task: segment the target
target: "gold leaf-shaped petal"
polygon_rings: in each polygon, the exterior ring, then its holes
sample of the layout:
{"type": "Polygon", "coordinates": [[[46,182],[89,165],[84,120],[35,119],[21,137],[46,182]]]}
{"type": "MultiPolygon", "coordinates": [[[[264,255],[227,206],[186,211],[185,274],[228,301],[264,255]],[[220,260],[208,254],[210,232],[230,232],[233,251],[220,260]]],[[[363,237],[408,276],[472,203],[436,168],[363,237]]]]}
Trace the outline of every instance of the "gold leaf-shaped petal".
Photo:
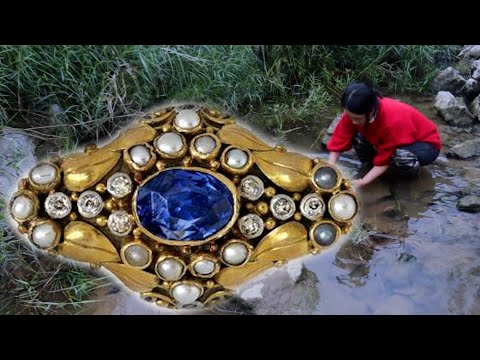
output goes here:
{"type": "Polygon", "coordinates": [[[91,153],[81,154],[77,154],[70,156],[63,161],[61,166],[64,174],[64,184],[68,190],[73,191],[81,192],[94,185],[108,173],[117,163],[121,156],[121,153],[103,149],[99,149],[91,153]]]}
{"type": "Polygon", "coordinates": [[[125,264],[113,263],[105,263],[101,265],[111,272],[123,283],[129,288],[134,291],[139,292],[146,292],[150,291],[158,285],[158,278],[156,275],[137,269],[125,264]]]}
{"type": "Polygon", "coordinates": [[[227,116],[221,114],[221,112],[216,110],[211,110],[203,109],[200,111],[200,115],[203,119],[205,121],[209,123],[212,123],[218,126],[219,125],[225,125],[232,124],[236,121],[231,117],[225,117],[227,116]]]}
{"type": "Polygon", "coordinates": [[[73,221],[66,226],[64,230],[64,242],[59,245],[59,253],[63,256],[74,260],[96,264],[100,264],[104,262],[120,262],[121,260],[119,255],[116,249],[107,237],[97,229],[89,224],[79,221],[73,221]]]}
{"type": "Polygon", "coordinates": [[[170,107],[171,108],[165,108],[156,110],[154,109],[150,110],[146,117],[141,119],[141,123],[146,124],[153,126],[158,126],[170,121],[175,117],[175,113],[174,109],[170,107]]]}
{"type": "Polygon", "coordinates": [[[141,293],[142,298],[150,298],[156,301],[161,301],[169,305],[173,306],[175,305],[175,301],[169,296],[155,292],[143,292],[145,293],[141,293]]]}
{"type": "Polygon", "coordinates": [[[221,142],[230,145],[242,147],[251,150],[263,151],[272,150],[273,148],[265,143],[248,130],[235,124],[230,124],[232,125],[227,125],[217,132],[217,136],[220,138],[221,142]]]}
{"type": "Polygon", "coordinates": [[[298,222],[293,221],[282,225],[272,231],[263,238],[257,246],[251,256],[252,261],[273,261],[273,262],[298,258],[309,254],[309,248],[307,239],[308,233],[304,225],[298,222]]]}
{"type": "Polygon", "coordinates": [[[71,191],[81,192],[92,186],[112,170],[117,163],[121,156],[121,151],[135,145],[145,143],[154,139],[157,131],[147,124],[141,124],[136,127],[127,130],[121,134],[111,143],[103,147],[88,153],[76,154],[66,157],[62,163],[62,168],[64,175],[64,183],[67,189],[71,191]]]}
{"type": "Polygon", "coordinates": [[[157,133],[154,128],[147,124],[141,123],[129,129],[118,135],[118,137],[110,143],[103,147],[102,149],[106,150],[115,151],[119,151],[130,148],[135,145],[149,142],[155,139],[157,133]]]}
{"type": "Polygon", "coordinates": [[[274,262],[268,261],[252,261],[254,262],[249,262],[244,265],[240,267],[228,267],[221,270],[215,277],[215,279],[218,283],[226,288],[234,288],[242,284],[248,280],[258,275],[269,268],[274,266],[274,262]]]}
{"type": "Polygon", "coordinates": [[[309,184],[309,175],[313,166],[312,160],[305,156],[297,153],[277,151],[253,151],[253,157],[255,162],[263,173],[274,183],[288,191],[296,192],[305,190],[309,184]]]}

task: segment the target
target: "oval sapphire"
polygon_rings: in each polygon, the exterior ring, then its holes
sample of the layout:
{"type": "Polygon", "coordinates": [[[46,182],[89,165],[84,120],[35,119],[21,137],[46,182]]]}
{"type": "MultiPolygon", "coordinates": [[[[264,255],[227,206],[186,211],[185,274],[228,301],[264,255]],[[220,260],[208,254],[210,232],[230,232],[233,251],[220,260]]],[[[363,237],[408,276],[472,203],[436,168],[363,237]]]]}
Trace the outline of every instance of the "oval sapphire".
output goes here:
{"type": "MultiPolygon", "coordinates": [[[[192,240],[204,240],[215,234],[228,224],[234,214],[234,196],[225,183],[215,176],[200,168],[188,169],[172,168],[163,171],[148,180],[137,189],[136,204],[135,209],[138,221],[151,234],[162,239],[183,241],[192,240]]],[[[229,181],[226,177],[224,181],[229,181]]]]}

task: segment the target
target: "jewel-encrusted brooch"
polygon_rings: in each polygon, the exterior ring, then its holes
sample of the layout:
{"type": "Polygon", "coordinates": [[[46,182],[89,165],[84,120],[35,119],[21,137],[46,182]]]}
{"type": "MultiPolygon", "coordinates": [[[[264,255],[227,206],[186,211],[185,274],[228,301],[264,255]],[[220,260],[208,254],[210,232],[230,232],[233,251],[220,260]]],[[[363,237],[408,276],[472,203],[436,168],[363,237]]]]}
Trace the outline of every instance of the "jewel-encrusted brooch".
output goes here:
{"type": "Polygon", "coordinates": [[[269,268],[309,254],[315,254],[331,246],[350,229],[359,207],[359,201],[348,180],[343,177],[338,169],[322,160],[287,151],[282,147],[273,147],[245,128],[236,124],[234,118],[220,111],[201,106],[184,105],[157,107],[140,118],[114,140],[101,148],[91,145],[84,147],[86,151],[39,163],[31,170],[27,178],[20,180],[18,190],[10,199],[10,214],[35,247],[74,260],[104,267],[130,289],[140,293],[143,298],[159,305],[174,308],[209,306],[229,295],[234,288],[269,268]]]}

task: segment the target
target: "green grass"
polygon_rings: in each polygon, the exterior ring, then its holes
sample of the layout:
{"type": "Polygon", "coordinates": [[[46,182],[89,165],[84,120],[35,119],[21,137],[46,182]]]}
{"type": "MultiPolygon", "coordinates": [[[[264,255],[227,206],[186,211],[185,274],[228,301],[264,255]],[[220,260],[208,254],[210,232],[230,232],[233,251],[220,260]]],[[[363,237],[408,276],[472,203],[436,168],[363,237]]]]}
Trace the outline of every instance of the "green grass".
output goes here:
{"type": "Polygon", "coordinates": [[[22,240],[16,239],[3,222],[0,239],[0,314],[40,314],[73,313],[79,312],[85,304],[91,302],[90,298],[93,290],[102,286],[102,279],[96,278],[87,271],[73,264],[62,262],[55,262],[39,254],[22,240]]]}
{"type": "Polygon", "coordinates": [[[96,277],[86,270],[72,263],[55,261],[51,258],[41,254],[26,243],[24,239],[18,239],[6,219],[4,200],[0,198],[0,314],[43,314],[76,313],[80,312],[85,304],[92,302],[91,297],[93,291],[97,288],[105,285],[103,279],[96,277]]]}
{"type": "Polygon", "coordinates": [[[382,88],[399,92],[424,92],[437,70],[438,61],[447,62],[453,60],[458,48],[454,46],[364,46],[360,45],[346,46],[279,46],[130,46],[44,46],[0,46],[0,127],[24,127],[34,136],[55,140],[55,144],[65,150],[73,149],[81,142],[96,140],[119,128],[134,115],[157,102],[186,99],[214,104],[243,115],[262,109],[276,119],[264,124],[271,127],[287,122],[290,128],[300,121],[310,121],[329,106],[337,106],[342,89],[352,80],[370,80],[382,88]]]}
{"type": "Polygon", "coordinates": [[[358,222],[354,223],[348,235],[348,240],[351,241],[354,245],[358,245],[365,244],[369,243],[371,234],[376,236],[377,232],[373,230],[366,230],[364,226],[365,221],[361,222],[363,223],[358,222]]]}

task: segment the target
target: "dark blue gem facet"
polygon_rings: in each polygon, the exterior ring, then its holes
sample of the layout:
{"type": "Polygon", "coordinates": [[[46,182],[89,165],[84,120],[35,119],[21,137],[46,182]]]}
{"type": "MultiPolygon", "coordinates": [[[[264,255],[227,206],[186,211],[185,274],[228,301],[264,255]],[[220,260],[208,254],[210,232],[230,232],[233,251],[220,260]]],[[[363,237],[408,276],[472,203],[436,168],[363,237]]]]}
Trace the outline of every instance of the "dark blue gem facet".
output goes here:
{"type": "Polygon", "coordinates": [[[160,173],[138,188],[136,203],[136,210],[139,220],[144,228],[154,235],[164,239],[184,241],[191,240],[204,240],[216,233],[228,224],[234,213],[234,199],[232,193],[225,184],[212,175],[201,171],[178,169],[170,169],[160,173]]]}

